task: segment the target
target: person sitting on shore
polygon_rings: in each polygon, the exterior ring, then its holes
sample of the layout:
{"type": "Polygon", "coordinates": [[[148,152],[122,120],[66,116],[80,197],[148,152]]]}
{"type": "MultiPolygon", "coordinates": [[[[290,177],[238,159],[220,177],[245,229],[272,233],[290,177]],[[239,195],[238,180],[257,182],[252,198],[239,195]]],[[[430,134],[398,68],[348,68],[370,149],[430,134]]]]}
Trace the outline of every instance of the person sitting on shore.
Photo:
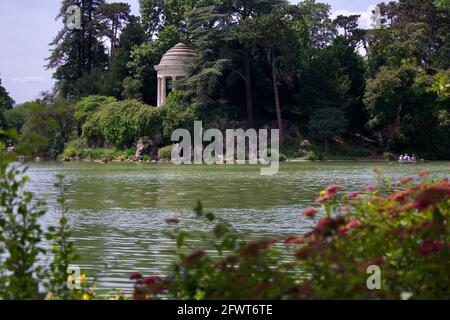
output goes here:
{"type": "Polygon", "coordinates": [[[411,160],[414,162],[418,161],[417,160],[416,156],[414,155],[416,154],[413,154],[411,160]]]}
{"type": "Polygon", "coordinates": [[[411,159],[408,155],[409,154],[405,154],[405,157],[404,155],[403,160],[408,161],[412,160],[411,159]]]}
{"type": "Polygon", "coordinates": [[[403,160],[404,155],[403,157],[402,153],[399,158],[400,161],[403,160]]]}

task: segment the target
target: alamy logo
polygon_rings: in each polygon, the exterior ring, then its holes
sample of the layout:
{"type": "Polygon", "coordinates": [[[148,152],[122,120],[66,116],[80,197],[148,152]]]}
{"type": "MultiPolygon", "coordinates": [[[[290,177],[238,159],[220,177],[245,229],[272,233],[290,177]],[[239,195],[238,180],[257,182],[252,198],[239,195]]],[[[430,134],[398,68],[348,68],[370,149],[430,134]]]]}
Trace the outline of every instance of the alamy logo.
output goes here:
{"type": "Polygon", "coordinates": [[[76,266],[69,266],[67,269],[67,275],[68,273],[67,282],[67,288],[70,290],[77,289],[77,290],[81,289],[81,284],[82,280],[80,267],[76,266]]]}
{"type": "Polygon", "coordinates": [[[81,8],[76,5],[72,5],[67,8],[66,13],[67,15],[65,23],[66,27],[70,30],[81,29],[81,8]]]}
{"type": "Polygon", "coordinates": [[[262,129],[257,132],[254,128],[246,131],[242,129],[232,129],[226,130],[225,140],[222,131],[215,129],[209,129],[204,132],[201,121],[195,121],[193,143],[191,133],[185,129],[178,129],[173,132],[171,139],[175,144],[173,149],[171,158],[172,162],[178,165],[185,164],[248,164],[253,165],[262,164],[261,175],[267,175],[269,176],[277,174],[279,169],[279,129],[270,130],[262,129]],[[211,142],[204,149],[203,142],[211,142]],[[270,148],[268,143],[269,138],[270,133],[270,148]]]}
{"type": "Polygon", "coordinates": [[[370,275],[367,280],[366,284],[368,289],[371,290],[380,290],[381,288],[381,268],[376,265],[372,265],[367,268],[367,274],[371,274],[370,275]]]}

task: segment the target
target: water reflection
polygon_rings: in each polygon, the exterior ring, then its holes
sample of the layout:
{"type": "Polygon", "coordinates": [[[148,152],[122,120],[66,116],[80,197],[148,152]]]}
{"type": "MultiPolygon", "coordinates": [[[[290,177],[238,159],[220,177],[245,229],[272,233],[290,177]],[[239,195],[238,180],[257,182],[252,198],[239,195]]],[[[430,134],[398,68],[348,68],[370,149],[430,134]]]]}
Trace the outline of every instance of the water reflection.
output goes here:
{"type": "MultiPolygon", "coordinates": [[[[331,183],[340,183],[350,192],[376,182],[372,170],[374,163],[309,163],[283,164],[278,175],[270,177],[260,175],[259,167],[252,166],[182,166],[147,164],[110,164],[104,165],[88,163],[37,163],[30,166],[29,174],[31,179],[28,189],[48,202],[49,213],[45,218],[45,224],[55,224],[57,220],[55,211],[57,191],[53,186],[56,174],[64,174],[69,189],[66,195],[70,221],[80,258],[79,265],[89,277],[96,277],[98,287],[128,289],[132,286],[126,279],[131,272],[140,271],[145,274],[162,275],[168,271],[172,258],[169,250],[173,248],[173,243],[162,233],[167,227],[165,220],[172,217],[180,218],[185,229],[198,231],[207,230],[208,226],[196,220],[192,210],[198,200],[203,201],[204,207],[230,222],[249,238],[290,235],[304,233],[311,227],[313,222],[298,215],[301,209],[311,204],[320,190],[331,183]]],[[[376,165],[395,180],[408,175],[415,175],[422,170],[428,170],[440,177],[449,173],[447,163],[436,163],[413,166],[380,163],[376,165]]]]}

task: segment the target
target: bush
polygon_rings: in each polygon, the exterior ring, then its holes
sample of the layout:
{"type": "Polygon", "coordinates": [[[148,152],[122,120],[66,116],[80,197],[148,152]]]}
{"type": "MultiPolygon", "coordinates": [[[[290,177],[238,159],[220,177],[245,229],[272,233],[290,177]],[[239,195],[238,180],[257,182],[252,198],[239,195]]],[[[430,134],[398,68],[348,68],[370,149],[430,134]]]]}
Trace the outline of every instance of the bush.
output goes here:
{"type": "Polygon", "coordinates": [[[319,161],[323,160],[323,156],[322,154],[317,152],[313,150],[310,150],[304,158],[305,160],[314,161],[319,161]]]}
{"type": "Polygon", "coordinates": [[[54,159],[63,152],[64,146],[64,142],[68,140],[75,127],[75,120],[73,116],[73,107],[69,101],[62,100],[52,104],[46,105],[36,102],[27,103],[26,106],[27,113],[26,120],[22,127],[19,143],[19,149],[21,153],[27,155],[48,157],[54,159]]]}
{"type": "Polygon", "coordinates": [[[0,242],[0,299],[38,299],[46,296],[51,296],[56,299],[80,298],[80,291],[67,289],[67,275],[68,267],[76,258],[72,242],[69,241],[70,233],[68,229],[65,207],[65,201],[63,195],[64,190],[62,176],[55,185],[61,192],[58,198],[60,213],[57,226],[46,225],[44,230],[42,223],[42,218],[46,213],[43,202],[37,201],[33,195],[25,190],[29,178],[25,175],[26,167],[19,165],[11,165],[11,160],[3,154],[3,147],[0,143],[0,242]],[[48,242],[48,247],[41,244],[44,237],[48,242]]]}
{"type": "Polygon", "coordinates": [[[171,160],[172,151],[173,149],[173,145],[169,145],[159,149],[158,152],[158,158],[165,160],[171,160]]]}
{"type": "Polygon", "coordinates": [[[383,154],[383,158],[387,161],[393,161],[397,160],[397,158],[393,153],[389,152],[384,152],[383,154]]]}
{"type": "MultiPolygon", "coordinates": [[[[144,278],[138,272],[129,277],[136,282],[134,299],[168,298],[177,299],[382,299],[445,299],[450,296],[450,182],[446,179],[434,182],[411,183],[411,178],[404,179],[397,184],[397,189],[393,189],[390,182],[380,174],[380,186],[370,186],[360,192],[342,193],[340,185],[333,185],[322,191],[316,201],[321,207],[304,209],[303,213],[304,219],[312,219],[319,213],[323,216],[311,231],[303,235],[280,239],[272,239],[249,242],[243,240],[229,224],[216,218],[212,213],[205,212],[200,205],[195,209],[198,217],[214,225],[211,232],[201,235],[201,241],[187,241],[187,237],[194,238],[194,234],[189,234],[176,227],[171,235],[177,246],[177,260],[172,268],[173,272],[166,278],[153,277],[144,278]],[[377,278],[372,270],[381,270],[381,277],[377,278]],[[203,243],[203,249],[189,246],[203,243]],[[372,285],[379,288],[372,291],[372,285]]],[[[180,221],[169,218],[168,223],[176,226],[180,221]]]]}
{"type": "Polygon", "coordinates": [[[78,157],[80,156],[82,152],[81,150],[74,147],[70,147],[70,146],[64,149],[63,155],[65,158],[69,158],[78,157]]]}
{"type": "Polygon", "coordinates": [[[101,107],[113,102],[118,101],[114,97],[100,96],[89,96],[80,100],[75,106],[75,111],[74,116],[78,122],[81,127],[84,124],[87,118],[92,114],[99,110],[101,107]]]}
{"type": "Polygon", "coordinates": [[[105,149],[96,149],[89,148],[82,150],[81,155],[81,157],[84,159],[88,159],[97,160],[103,158],[105,153],[105,149]]]}
{"type": "Polygon", "coordinates": [[[195,112],[193,108],[186,103],[186,99],[184,93],[177,91],[172,91],[167,98],[164,108],[165,113],[163,123],[164,137],[165,141],[170,141],[172,133],[177,129],[186,129],[193,133],[194,121],[200,119],[199,115],[195,112]]]}
{"type": "Polygon", "coordinates": [[[82,129],[84,138],[88,141],[89,145],[95,147],[109,147],[111,144],[118,149],[121,150],[133,147],[137,140],[143,136],[148,136],[158,143],[162,141],[163,123],[165,108],[156,108],[142,103],[136,100],[127,100],[123,101],[110,103],[102,107],[96,112],[87,118],[87,120],[82,129]]]}

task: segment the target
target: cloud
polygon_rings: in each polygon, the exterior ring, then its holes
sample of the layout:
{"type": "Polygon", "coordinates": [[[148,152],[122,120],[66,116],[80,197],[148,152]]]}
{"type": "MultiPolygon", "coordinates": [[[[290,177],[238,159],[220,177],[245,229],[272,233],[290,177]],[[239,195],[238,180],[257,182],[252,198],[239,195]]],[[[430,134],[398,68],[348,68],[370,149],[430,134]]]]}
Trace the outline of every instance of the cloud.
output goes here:
{"type": "Polygon", "coordinates": [[[333,19],[340,15],[348,16],[351,15],[360,15],[359,22],[359,27],[365,29],[371,29],[374,21],[372,17],[373,15],[372,11],[375,10],[376,5],[371,5],[364,11],[358,11],[342,10],[338,10],[334,12],[331,16],[333,19]]]}
{"type": "Polygon", "coordinates": [[[20,83],[36,83],[43,82],[46,80],[42,77],[36,76],[24,76],[26,77],[14,78],[12,80],[13,82],[20,83]]]}

